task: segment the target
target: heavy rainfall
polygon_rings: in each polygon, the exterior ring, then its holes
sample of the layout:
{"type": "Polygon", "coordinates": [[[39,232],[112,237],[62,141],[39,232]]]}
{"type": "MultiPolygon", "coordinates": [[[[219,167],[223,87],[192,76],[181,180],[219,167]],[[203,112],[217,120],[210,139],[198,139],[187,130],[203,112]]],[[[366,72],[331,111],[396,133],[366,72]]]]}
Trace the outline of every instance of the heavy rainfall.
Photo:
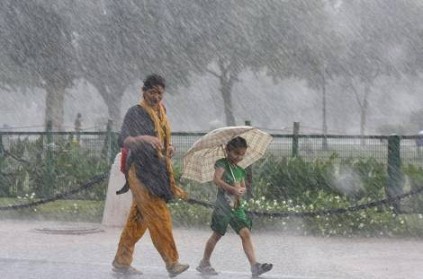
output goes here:
{"type": "Polygon", "coordinates": [[[423,3],[418,0],[265,0],[261,1],[163,0],[67,0],[1,0],[0,5],[0,266],[2,278],[215,278],[394,278],[421,279],[423,250],[423,100],[420,93],[423,84],[423,3]],[[219,201],[229,192],[238,198],[225,215],[221,215],[219,201]],[[214,150],[192,155],[219,133],[221,143],[213,140],[214,150]],[[204,182],[193,177],[210,166],[210,174],[204,182]],[[131,121],[135,109],[143,118],[143,124],[131,121]],[[156,193],[158,188],[171,195],[169,199],[156,193]],[[256,148],[260,150],[251,161],[247,161],[256,148]],[[222,216],[232,218],[229,225],[222,216]]]}

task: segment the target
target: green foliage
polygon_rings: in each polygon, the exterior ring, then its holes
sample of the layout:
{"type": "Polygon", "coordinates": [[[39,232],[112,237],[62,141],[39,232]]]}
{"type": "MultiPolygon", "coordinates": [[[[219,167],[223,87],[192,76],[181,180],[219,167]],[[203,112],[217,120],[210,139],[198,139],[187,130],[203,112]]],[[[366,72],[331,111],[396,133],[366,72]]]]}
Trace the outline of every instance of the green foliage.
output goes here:
{"type": "Polygon", "coordinates": [[[212,203],[215,201],[217,193],[217,187],[211,182],[201,184],[190,180],[181,180],[182,168],[180,164],[174,164],[174,172],[176,181],[180,181],[181,187],[188,193],[190,198],[192,198],[212,203]]]}
{"type": "MultiPolygon", "coordinates": [[[[337,157],[334,153],[327,161],[320,160],[306,161],[301,158],[283,158],[279,159],[273,156],[269,156],[255,163],[253,167],[253,188],[255,198],[244,202],[245,209],[255,212],[299,214],[313,212],[322,212],[326,210],[343,209],[362,204],[367,204],[385,198],[385,188],[387,177],[386,166],[373,158],[345,159],[335,164],[337,157]]],[[[391,207],[379,206],[357,211],[349,211],[345,213],[326,215],[322,214],[314,217],[296,217],[292,215],[288,217],[254,217],[254,230],[272,230],[303,235],[338,236],[352,237],[357,236],[371,237],[388,236],[423,236],[423,215],[395,215],[391,207]]],[[[208,227],[210,222],[211,214],[211,209],[179,202],[170,206],[176,224],[185,226],[208,227]]],[[[183,185],[193,198],[205,201],[214,202],[217,188],[210,183],[201,185],[190,182],[183,185]]],[[[423,173],[420,168],[407,167],[406,173],[417,184],[423,182],[423,173]]]]}
{"type": "MultiPolygon", "coordinates": [[[[68,142],[64,141],[59,144],[57,149],[55,152],[54,161],[55,188],[55,193],[62,192],[71,189],[73,189],[81,183],[85,182],[95,175],[107,171],[109,168],[107,160],[104,155],[98,156],[92,156],[86,153],[86,151],[74,142],[68,142]]],[[[83,199],[96,199],[103,200],[105,197],[107,181],[106,181],[101,184],[105,187],[96,187],[84,193],[77,194],[76,198],[83,199]]]]}
{"type": "MultiPolygon", "coordinates": [[[[286,217],[260,217],[252,215],[253,221],[253,230],[276,230],[281,233],[288,233],[300,235],[333,236],[356,237],[356,236],[367,237],[385,237],[404,236],[423,237],[423,215],[397,215],[393,213],[391,208],[370,208],[365,210],[355,211],[339,214],[325,215],[321,215],[313,217],[294,217],[293,215],[286,217]]],[[[342,208],[346,208],[351,205],[348,198],[329,194],[320,191],[316,196],[315,203],[308,205],[300,205],[296,204],[291,200],[286,201],[268,200],[264,197],[254,199],[244,202],[243,206],[247,209],[254,212],[273,213],[285,212],[294,214],[308,212],[317,212],[327,209],[342,208]]],[[[203,228],[208,228],[210,224],[212,209],[186,203],[179,201],[170,204],[170,209],[172,213],[174,224],[178,226],[185,226],[203,228]]]]}
{"type": "MultiPolygon", "coordinates": [[[[346,212],[348,213],[325,215],[321,215],[314,217],[290,217],[282,218],[274,217],[255,219],[255,228],[268,229],[276,229],[279,231],[285,231],[292,232],[303,235],[340,236],[346,236],[350,237],[355,236],[391,236],[408,234],[406,221],[406,217],[393,214],[390,209],[386,210],[381,210],[378,208],[371,208],[366,210],[346,212]]],[[[306,205],[300,205],[296,204],[291,200],[278,202],[277,200],[267,201],[264,197],[249,201],[245,206],[251,210],[270,213],[284,212],[293,213],[317,212],[329,209],[344,208],[351,206],[349,199],[338,195],[328,194],[321,190],[316,196],[314,204],[306,205]]],[[[422,235],[423,231],[421,230],[415,230],[413,235],[422,235]]]]}
{"type": "MultiPolygon", "coordinates": [[[[360,204],[365,204],[385,198],[384,188],[387,180],[386,166],[372,158],[354,159],[350,158],[335,162],[339,158],[334,154],[327,161],[319,160],[307,161],[301,158],[278,158],[271,156],[262,159],[253,166],[253,188],[255,198],[244,202],[245,209],[253,211],[272,213],[290,213],[319,212],[330,209],[345,208],[360,204]]],[[[255,230],[269,229],[305,235],[338,236],[423,236],[422,200],[420,195],[409,199],[406,205],[418,214],[407,214],[395,215],[390,207],[382,206],[340,214],[324,215],[313,217],[253,217],[255,230]]],[[[1,171],[14,174],[9,176],[0,175],[8,182],[7,187],[1,186],[2,194],[17,197],[6,201],[0,199],[0,206],[12,204],[26,204],[39,198],[38,192],[43,190],[46,172],[46,151],[44,139],[40,137],[32,141],[26,139],[13,142],[8,149],[16,158],[8,156],[0,158],[1,171]]],[[[68,191],[97,174],[108,170],[107,160],[101,152],[102,146],[98,155],[88,153],[89,149],[63,137],[55,139],[53,154],[55,193],[68,191]]],[[[33,208],[9,212],[2,212],[2,216],[9,217],[56,219],[61,220],[85,220],[100,221],[104,204],[106,180],[99,185],[71,198],[76,200],[61,200],[33,208]]],[[[176,201],[169,204],[175,225],[209,228],[212,209],[197,205],[192,205],[182,201],[176,201]]],[[[191,198],[211,203],[215,202],[217,189],[212,183],[199,184],[188,181],[181,181],[182,186],[189,194],[191,198]]],[[[410,165],[403,168],[405,174],[408,178],[410,189],[417,189],[423,185],[423,169],[410,165]]],[[[181,180],[181,166],[176,163],[174,170],[177,181],[181,180]]]]}
{"type": "MultiPolygon", "coordinates": [[[[410,165],[406,165],[408,166],[403,167],[404,174],[408,177],[410,190],[415,190],[422,189],[423,187],[423,168],[419,166],[410,165]]],[[[420,195],[410,197],[405,200],[405,207],[407,211],[412,211],[418,213],[422,213],[423,211],[423,194],[418,194],[420,195]]]]}
{"type": "MultiPolygon", "coordinates": [[[[373,207],[364,210],[356,211],[348,211],[342,214],[322,215],[314,217],[308,217],[304,218],[304,229],[308,234],[327,236],[335,236],[333,235],[353,237],[354,236],[388,236],[401,235],[407,232],[403,216],[393,214],[392,208],[387,208],[373,207]]],[[[321,192],[318,196],[313,208],[318,211],[327,209],[346,208],[351,206],[350,200],[344,196],[336,196],[321,192]]],[[[370,202],[372,199],[364,199],[362,203],[370,202]]]]}
{"type": "Polygon", "coordinates": [[[376,200],[384,197],[384,188],[387,178],[385,165],[372,158],[358,159],[342,159],[340,164],[334,164],[337,157],[334,153],[328,160],[324,161],[320,159],[316,159],[312,161],[306,161],[300,157],[278,159],[273,156],[268,157],[254,166],[254,192],[256,196],[263,196],[269,200],[293,200],[299,204],[313,204],[315,198],[318,192],[322,191],[326,193],[345,196],[354,201],[369,197],[376,200]]]}
{"type": "Polygon", "coordinates": [[[255,195],[262,195],[269,200],[285,200],[290,199],[295,200],[300,204],[304,203],[309,204],[313,202],[314,194],[321,190],[331,192],[333,192],[332,185],[334,165],[333,158],[327,161],[317,159],[311,162],[308,162],[299,157],[277,159],[273,156],[269,156],[255,172],[254,178],[257,176],[261,179],[254,181],[255,195]],[[304,195],[306,191],[310,192],[309,196],[304,195]]]}
{"type": "Polygon", "coordinates": [[[210,225],[211,213],[211,209],[198,205],[191,205],[185,202],[181,201],[175,201],[177,202],[170,203],[169,207],[171,211],[172,217],[174,223],[179,226],[194,227],[202,228],[206,227],[210,225]]]}
{"type": "MultiPolygon", "coordinates": [[[[44,138],[41,136],[35,140],[23,139],[19,139],[10,144],[9,151],[14,157],[8,156],[3,158],[2,167],[1,195],[15,197],[29,195],[35,193],[36,197],[50,197],[55,194],[66,192],[77,187],[82,183],[88,180],[95,175],[107,171],[109,168],[106,158],[102,155],[90,154],[87,149],[80,146],[77,142],[71,141],[64,137],[56,139],[52,148],[51,162],[48,162],[47,152],[49,152],[45,145],[44,138]],[[52,181],[53,185],[48,185],[48,181],[52,181]]],[[[78,194],[77,197],[81,199],[104,199],[106,191],[106,180],[99,186],[85,193],[78,194]]]]}
{"type": "Polygon", "coordinates": [[[348,196],[356,200],[359,200],[365,198],[369,198],[373,200],[384,199],[385,187],[387,179],[386,166],[375,159],[371,157],[370,158],[354,159],[353,158],[342,160],[339,169],[339,173],[335,176],[340,177],[344,177],[346,176],[352,178],[352,181],[345,179],[338,182],[346,184],[356,183],[356,185],[352,185],[352,191],[343,192],[348,196]]]}

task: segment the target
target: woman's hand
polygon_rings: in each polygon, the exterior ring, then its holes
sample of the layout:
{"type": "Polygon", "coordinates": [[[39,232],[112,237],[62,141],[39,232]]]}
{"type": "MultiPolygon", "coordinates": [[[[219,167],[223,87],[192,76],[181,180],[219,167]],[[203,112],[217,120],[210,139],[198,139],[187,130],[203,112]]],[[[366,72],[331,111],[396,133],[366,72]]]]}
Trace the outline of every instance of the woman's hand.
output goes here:
{"type": "Polygon", "coordinates": [[[124,145],[130,149],[133,149],[138,147],[142,144],[147,144],[151,145],[154,149],[158,150],[162,150],[163,146],[160,140],[156,137],[148,135],[139,135],[141,136],[130,137],[132,136],[127,137],[124,142],[124,145]]]}
{"type": "Polygon", "coordinates": [[[138,136],[143,138],[141,140],[145,143],[150,144],[154,149],[158,150],[162,150],[163,148],[163,146],[159,138],[152,136],[148,135],[144,135],[142,136],[138,136]]]}

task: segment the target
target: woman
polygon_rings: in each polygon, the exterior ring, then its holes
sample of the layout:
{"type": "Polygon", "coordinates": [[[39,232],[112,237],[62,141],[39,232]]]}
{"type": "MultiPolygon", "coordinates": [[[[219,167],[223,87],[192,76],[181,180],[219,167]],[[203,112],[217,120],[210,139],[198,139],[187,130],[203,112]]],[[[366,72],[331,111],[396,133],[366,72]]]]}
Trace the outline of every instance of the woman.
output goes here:
{"type": "Polygon", "coordinates": [[[112,265],[115,272],[129,274],[138,274],[142,273],[131,266],[135,245],[148,229],[154,245],[165,263],[169,276],[173,277],[187,270],[189,265],[179,263],[179,257],[173,236],[171,215],[166,203],[173,197],[186,198],[186,194],[183,190],[176,186],[172,168],[171,158],[175,150],[171,144],[171,134],[170,127],[162,101],[165,91],[165,81],[161,76],[154,74],[147,77],[142,88],[143,98],[139,104],[132,107],[127,111],[123,122],[119,139],[120,145],[128,150],[128,157],[125,165],[127,181],[133,196],[133,204],[125,226],[122,232],[117,252],[112,265]]]}

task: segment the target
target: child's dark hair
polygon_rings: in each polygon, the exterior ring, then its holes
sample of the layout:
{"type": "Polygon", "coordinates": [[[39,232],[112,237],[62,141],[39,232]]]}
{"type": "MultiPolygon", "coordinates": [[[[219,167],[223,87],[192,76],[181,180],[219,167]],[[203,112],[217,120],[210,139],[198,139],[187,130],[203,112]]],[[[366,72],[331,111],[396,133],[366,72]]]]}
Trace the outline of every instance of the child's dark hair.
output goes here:
{"type": "Polygon", "coordinates": [[[142,89],[144,91],[151,89],[155,86],[160,86],[164,88],[165,88],[165,79],[161,76],[157,74],[152,74],[148,76],[147,76],[144,82],[142,89]]]}
{"type": "Polygon", "coordinates": [[[245,139],[239,136],[234,138],[227,143],[226,147],[228,150],[232,150],[238,148],[246,148],[248,147],[247,143],[245,139]]]}

